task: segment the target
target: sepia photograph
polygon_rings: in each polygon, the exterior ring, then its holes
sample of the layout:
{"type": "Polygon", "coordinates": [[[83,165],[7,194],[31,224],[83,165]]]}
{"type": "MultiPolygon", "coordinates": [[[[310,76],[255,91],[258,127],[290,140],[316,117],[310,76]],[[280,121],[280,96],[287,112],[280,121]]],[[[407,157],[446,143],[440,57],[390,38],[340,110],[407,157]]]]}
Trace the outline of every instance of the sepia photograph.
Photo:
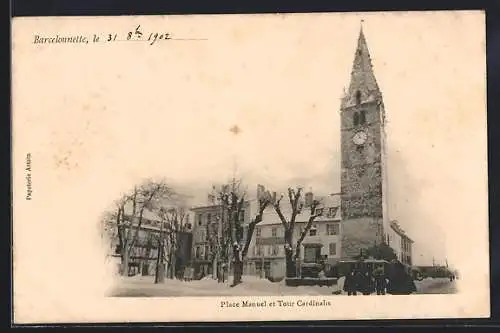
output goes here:
{"type": "MultiPolygon", "coordinates": [[[[349,81],[340,102],[339,147],[332,145],[331,150],[340,156],[340,170],[335,170],[334,160],[330,171],[326,167],[323,176],[331,182],[320,187],[323,192],[314,194],[312,185],[304,189],[304,183],[311,185],[318,181],[304,170],[296,174],[297,178],[311,179],[291,185],[278,194],[261,184],[248,184],[238,173],[237,154],[234,163],[234,177],[209,188],[179,193],[166,182],[152,180],[135,186],[130,193],[125,193],[102,221],[111,247],[110,259],[118,264],[118,271],[123,278],[114,296],[185,296],[284,294],[375,294],[456,293],[455,279],[460,274],[448,262],[445,249],[422,248],[413,252],[414,240],[389,214],[387,158],[386,119],[382,92],[378,86],[361,20],[349,81]],[[189,199],[200,198],[205,194],[208,200],[197,203],[189,199]],[[162,288],[147,288],[150,283],[161,284],[162,288]],[[327,174],[339,175],[339,181],[327,174]],[[230,289],[225,287],[236,287],[245,282],[240,288],[230,289]]],[[[240,130],[237,124],[228,130],[236,137],[240,130]]],[[[332,110],[332,123],[337,110],[332,110]]],[[[435,242],[443,235],[435,234],[435,242]]]]}
{"type": "Polygon", "coordinates": [[[486,65],[484,13],[479,11],[413,12],[97,17],[16,18],[13,22],[14,282],[15,317],[24,322],[283,320],[380,319],[488,317],[489,311],[488,207],[486,125],[486,65]]]}

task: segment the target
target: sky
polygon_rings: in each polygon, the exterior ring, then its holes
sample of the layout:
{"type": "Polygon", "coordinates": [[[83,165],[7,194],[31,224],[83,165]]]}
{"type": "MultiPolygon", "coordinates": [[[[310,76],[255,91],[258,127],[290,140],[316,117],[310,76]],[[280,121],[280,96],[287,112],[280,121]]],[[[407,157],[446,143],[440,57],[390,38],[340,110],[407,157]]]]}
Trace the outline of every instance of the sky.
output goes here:
{"type": "MultiPolygon", "coordinates": [[[[251,188],[260,183],[272,190],[283,191],[289,186],[301,186],[323,194],[340,192],[340,98],[349,81],[361,20],[378,83],[383,95],[388,123],[389,218],[398,221],[414,241],[414,256],[416,263],[459,261],[463,254],[463,244],[487,242],[487,232],[467,233],[472,221],[487,223],[487,206],[484,25],[478,24],[477,16],[465,13],[430,13],[252,15],[243,20],[238,15],[193,17],[197,24],[192,25],[182,17],[151,17],[143,29],[169,29],[173,36],[203,40],[170,41],[154,45],[119,43],[108,46],[80,47],[75,63],[75,48],[37,46],[37,57],[32,57],[16,69],[15,86],[36,85],[37,89],[30,89],[30,99],[16,99],[18,110],[31,110],[23,119],[38,142],[36,148],[30,148],[37,164],[48,173],[37,179],[37,191],[51,191],[65,200],[92,191],[91,199],[85,201],[85,208],[74,206],[89,218],[95,217],[123,192],[146,177],[163,177],[192,189],[204,199],[212,184],[226,180],[235,173],[251,188]],[[235,125],[240,129],[236,136],[231,130],[235,125]],[[55,57],[67,60],[54,64],[55,57]]],[[[62,28],[78,30],[85,20],[61,21],[59,25],[38,25],[48,35],[62,28]]],[[[119,31],[131,29],[130,21],[110,17],[119,31]]],[[[96,21],[94,29],[105,32],[107,21],[96,21]]],[[[29,46],[13,44],[18,51],[29,46]]],[[[66,210],[76,204],[68,201],[66,210]]],[[[53,205],[49,200],[44,209],[53,205]]],[[[63,213],[55,210],[51,216],[63,213]]]]}

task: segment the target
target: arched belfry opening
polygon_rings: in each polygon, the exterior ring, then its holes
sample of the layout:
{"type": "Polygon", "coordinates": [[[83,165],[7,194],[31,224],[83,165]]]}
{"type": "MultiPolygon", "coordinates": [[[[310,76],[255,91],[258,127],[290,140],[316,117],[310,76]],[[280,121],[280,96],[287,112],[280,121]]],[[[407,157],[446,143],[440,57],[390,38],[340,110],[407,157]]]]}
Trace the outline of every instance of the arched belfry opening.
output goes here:
{"type": "Polygon", "coordinates": [[[363,109],[362,111],[360,111],[359,123],[361,124],[365,124],[366,122],[366,113],[363,109]]]}
{"type": "Polygon", "coordinates": [[[356,102],[357,105],[361,103],[361,93],[358,89],[355,94],[355,98],[356,102]]]}

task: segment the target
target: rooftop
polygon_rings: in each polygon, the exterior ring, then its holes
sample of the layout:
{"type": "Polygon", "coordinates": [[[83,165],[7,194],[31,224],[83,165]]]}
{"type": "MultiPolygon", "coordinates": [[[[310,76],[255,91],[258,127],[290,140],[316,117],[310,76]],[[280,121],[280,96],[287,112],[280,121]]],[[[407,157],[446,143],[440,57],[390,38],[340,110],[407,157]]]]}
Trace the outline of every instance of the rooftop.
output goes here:
{"type": "MultiPolygon", "coordinates": [[[[323,214],[315,219],[316,222],[327,221],[340,220],[341,216],[340,207],[340,197],[335,195],[325,195],[321,196],[315,196],[314,199],[320,201],[320,204],[317,208],[323,209],[323,214]]],[[[263,214],[263,221],[258,224],[261,225],[268,225],[281,224],[281,221],[274,208],[272,205],[268,205],[263,214]]],[[[310,207],[305,207],[305,196],[307,192],[303,192],[301,200],[302,206],[301,211],[296,215],[296,223],[304,223],[308,221],[311,213],[310,207]]],[[[253,219],[259,211],[257,196],[252,197],[248,196],[246,201],[248,205],[246,209],[250,208],[250,218],[253,219]]],[[[292,210],[287,194],[281,199],[280,207],[283,214],[288,220],[291,216],[292,210]]],[[[192,211],[207,210],[215,209],[220,205],[216,204],[207,204],[208,200],[205,203],[191,208],[192,211]]]]}
{"type": "Polygon", "coordinates": [[[405,233],[405,232],[401,227],[397,221],[391,221],[390,223],[390,227],[400,236],[407,239],[408,240],[413,243],[415,242],[405,233]]]}
{"type": "MultiPolygon", "coordinates": [[[[329,221],[340,221],[341,217],[340,204],[340,198],[336,196],[327,195],[329,196],[315,197],[316,200],[320,200],[320,205],[316,208],[323,209],[323,214],[315,219],[316,222],[329,221]],[[331,216],[329,212],[333,213],[331,216]]],[[[265,209],[263,216],[263,221],[258,225],[269,225],[280,224],[282,223],[274,207],[270,205],[265,209]]],[[[304,206],[297,215],[295,220],[297,223],[308,222],[311,212],[310,208],[304,206]]],[[[287,197],[284,197],[281,202],[280,207],[282,212],[286,219],[290,218],[292,213],[292,209],[289,201],[287,197]]]]}

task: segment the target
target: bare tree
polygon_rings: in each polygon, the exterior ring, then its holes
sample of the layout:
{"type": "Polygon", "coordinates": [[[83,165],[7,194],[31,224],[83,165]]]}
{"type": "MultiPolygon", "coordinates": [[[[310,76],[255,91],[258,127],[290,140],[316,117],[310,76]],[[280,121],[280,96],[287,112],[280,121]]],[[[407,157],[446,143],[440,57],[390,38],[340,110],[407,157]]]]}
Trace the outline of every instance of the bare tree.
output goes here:
{"type": "Polygon", "coordinates": [[[305,237],[311,228],[314,221],[320,214],[316,214],[316,209],[320,202],[317,200],[313,200],[310,206],[310,215],[306,226],[299,237],[295,245],[293,243],[293,238],[297,215],[300,213],[303,208],[303,203],[301,202],[302,188],[293,189],[288,187],[288,197],[291,208],[291,212],[288,220],[283,213],[281,207],[281,202],[284,197],[283,193],[278,200],[273,201],[273,206],[284,228],[284,236],[285,246],[284,244],[286,263],[286,277],[292,277],[297,275],[297,271],[296,264],[297,260],[300,256],[300,251],[301,245],[305,237]]]}
{"type": "Polygon", "coordinates": [[[259,223],[263,221],[263,214],[265,210],[273,201],[273,197],[270,192],[265,190],[265,188],[261,185],[259,185],[258,198],[257,197],[258,203],[258,211],[255,217],[251,221],[248,226],[247,233],[245,239],[245,243],[243,248],[242,257],[246,258],[253,235],[256,227],[259,223]]]}
{"type": "Polygon", "coordinates": [[[165,226],[165,235],[159,245],[159,249],[165,249],[169,264],[168,277],[171,279],[175,278],[177,273],[176,270],[177,263],[176,262],[180,247],[179,237],[181,232],[185,230],[187,221],[188,211],[187,207],[182,203],[172,207],[162,207],[159,211],[159,215],[162,221],[162,226],[165,226]],[[167,242],[165,242],[165,236],[167,238],[167,242]],[[168,245],[165,248],[165,243],[168,245]]]}
{"type": "Polygon", "coordinates": [[[158,181],[148,180],[141,184],[135,187],[130,193],[124,194],[116,203],[116,215],[115,213],[118,241],[118,252],[120,253],[121,263],[120,273],[124,276],[128,274],[129,261],[134,248],[138,240],[140,231],[144,220],[144,214],[146,210],[153,211],[158,208],[160,202],[172,196],[175,192],[163,181],[158,181]],[[130,215],[126,210],[127,205],[132,205],[130,215]]]}
{"type": "Polygon", "coordinates": [[[230,219],[227,201],[225,199],[226,195],[230,192],[228,183],[218,187],[214,185],[212,187],[212,191],[209,195],[209,201],[217,208],[218,212],[215,217],[215,223],[210,223],[207,227],[206,239],[209,245],[209,256],[212,261],[212,277],[220,282],[224,282],[224,273],[222,269],[222,264],[229,264],[229,260],[231,243],[231,236],[230,219]]]}
{"type": "MultiPolygon", "coordinates": [[[[315,219],[321,215],[319,212],[316,212],[316,208],[322,203],[318,200],[313,200],[310,206],[310,212],[309,217],[307,223],[305,227],[302,231],[296,243],[295,247],[295,251],[294,260],[296,268],[296,275],[299,276],[300,274],[300,267],[297,266],[297,262],[299,262],[301,254],[301,246],[304,239],[311,228],[315,219]]],[[[292,232],[293,235],[293,229],[292,232]]]]}
{"type": "Polygon", "coordinates": [[[245,193],[239,190],[240,183],[233,182],[232,186],[224,186],[218,197],[223,208],[228,213],[222,214],[227,216],[229,228],[229,239],[231,247],[231,257],[233,264],[233,282],[232,286],[236,286],[242,282],[243,268],[244,259],[246,258],[256,225],[263,220],[263,213],[266,208],[271,202],[271,193],[263,191],[258,198],[258,210],[256,216],[254,216],[248,226],[246,236],[244,233],[244,219],[243,212],[246,202],[245,193]]]}

